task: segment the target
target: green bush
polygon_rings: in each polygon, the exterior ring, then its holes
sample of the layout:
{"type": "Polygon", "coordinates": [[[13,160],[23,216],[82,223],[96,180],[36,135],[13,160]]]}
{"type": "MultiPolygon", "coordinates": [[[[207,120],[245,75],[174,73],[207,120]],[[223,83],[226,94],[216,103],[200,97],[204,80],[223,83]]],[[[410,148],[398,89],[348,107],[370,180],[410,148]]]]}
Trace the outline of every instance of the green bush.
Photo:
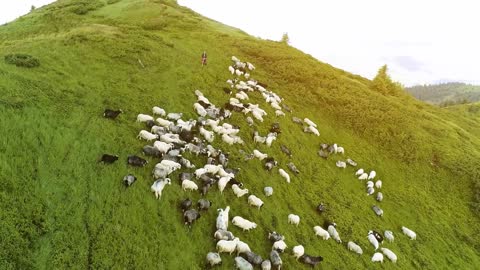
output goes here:
{"type": "Polygon", "coordinates": [[[9,64],[13,64],[19,67],[25,67],[29,68],[38,67],[40,64],[40,60],[30,55],[24,54],[10,54],[5,56],[5,62],[9,64]]]}
{"type": "Polygon", "coordinates": [[[118,2],[121,0],[107,0],[107,4],[113,4],[118,2]]]}
{"type": "Polygon", "coordinates": [[[98,0],[78,0],[80,1],[75,1],[70,9],[72,12],[78,15],[84,15],[91,11],[95,10],[103,6],[105,4],[104,3],[98,0]]]}

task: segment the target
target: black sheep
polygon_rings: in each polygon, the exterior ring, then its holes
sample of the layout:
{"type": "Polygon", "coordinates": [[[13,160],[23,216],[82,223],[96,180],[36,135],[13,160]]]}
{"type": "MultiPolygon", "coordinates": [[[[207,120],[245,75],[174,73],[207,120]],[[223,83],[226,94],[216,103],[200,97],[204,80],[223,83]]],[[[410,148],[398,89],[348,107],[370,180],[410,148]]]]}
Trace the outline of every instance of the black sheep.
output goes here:
{"type": "Polygon", "coordinates": [[[129,157],[128,155],[127,162],[128,164],[134,166],[141,167],[145,166],[148,162],[148,161],[142,158],[135,155],[130,155],[129,157]]]}
{"type": "Polygon", "coordinates": [[[101,160],[99,161],[105,163],[109,164],[113,163],[118,160],[119,157],[117,155],[103,154],[101,160]]]}
{"type": "Polygon", "coordinates": [[[106,118],[113,119],[115,119],[119,114],[123,112],[122,110],[117,110],[105,109],[103,116],[106,118]]]}

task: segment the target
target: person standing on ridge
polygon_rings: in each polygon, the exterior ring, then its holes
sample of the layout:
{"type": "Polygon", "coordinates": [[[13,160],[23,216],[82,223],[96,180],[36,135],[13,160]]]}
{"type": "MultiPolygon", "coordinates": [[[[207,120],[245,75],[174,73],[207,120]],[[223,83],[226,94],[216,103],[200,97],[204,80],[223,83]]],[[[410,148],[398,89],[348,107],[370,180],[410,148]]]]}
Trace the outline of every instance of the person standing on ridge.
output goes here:
{"type": "Polygon", "coordinates": [[[202,66],[206,65],[207,63],[207,54],[205,50],[202,54],[202,66]]]}

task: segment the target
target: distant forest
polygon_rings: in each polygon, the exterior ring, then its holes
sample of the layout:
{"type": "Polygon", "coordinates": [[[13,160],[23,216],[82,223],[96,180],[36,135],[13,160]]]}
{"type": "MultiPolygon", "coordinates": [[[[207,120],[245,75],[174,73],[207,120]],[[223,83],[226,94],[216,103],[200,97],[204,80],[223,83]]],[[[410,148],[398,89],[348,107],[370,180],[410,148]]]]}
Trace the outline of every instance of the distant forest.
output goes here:
{"type": "Polygon", "coordinates": [[[412,94],[416,98],[429,103],[436,104],[442,106],[449,106],[459,104],[471,103],[480,101],[480,86],[462,83],[443,83],[445,84],[429,85],[421,85],[405,88],[406,91],[412,94]]]}

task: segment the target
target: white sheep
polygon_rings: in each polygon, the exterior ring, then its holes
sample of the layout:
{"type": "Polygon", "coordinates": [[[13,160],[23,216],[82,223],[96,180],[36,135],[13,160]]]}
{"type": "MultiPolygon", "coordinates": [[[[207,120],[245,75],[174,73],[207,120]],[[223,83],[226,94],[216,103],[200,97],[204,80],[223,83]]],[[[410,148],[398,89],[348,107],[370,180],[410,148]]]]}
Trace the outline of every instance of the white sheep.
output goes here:
{"type": "Polygon", "coordinates": [[[367,173],[363,173],[357,178],[360,180],[366,180],[368,178],[368,174],[367,173]]]}
{"type": "Polygon", "coordinates": [[[290,177],[288,173],[284,170],[280,168],[279,170],[279,174],[288,182],[286,183],[290,183],[290,177]]]}
{"type": "Polygon", "coordinates": [[[376,190],[372,187],[368,187],[367,190],[367,196],[368,196],[372,195],[375,191],[376,190]]]}
{"type": "Polygon", "coordinates": [[[167,117],[167,119],[171,120],[175,120],[175,121],[181,118],[183,114],[184,113],[168,113],[166,117],[167,117]]]}
{"type": "Polygon", "coordinates": [[[246,121],[249,126],[253,126],[254,125],[254,121],[253,120],[250,116],[246,118],[246,121]]]}
{"type": "Polygon", "coordinates": [[[248,244],[240,240],[241,241],[238,241],[236,246],[237,256],[242,253],[249,252],[251,252],[251,250],[248,244]]]}
{"type": "Polygon", "coordinates": [[[254,266],[248,261],[242,257],[238,256],[234,258],[235,264],[235,269],[242,270],[253,270],[254,268],[254,266]]]}
{"type": "Polygon", "coordinates": [[[394,235],[392,231],[386,230],[384,233],[385,238],[390,242],[394,242],[394,235]]]}
{"type": "Polygon", "coordinates": [[[268,157],[268,155],[260,152],[259,150],[255,149],[254,148],[253,153],[254,157],[259,158],[257,159],[262,160],[268,157]]]}
{"type": "Polygon", "coordinates": [[[284,241],[282,240],[281,240],[274,242],[274,243],[272,247],[272,250],[281,251],[279,252],[284,252],[287,247],[288,247],[284,241]]]}
{"type": "Polygon", "coordinates": [[[307,118],[304,118],[304,122],[308,124],[310,126],[317,127],[317,126],[314,122],[307,118]]]}
{"type": "Polygon", "coordinates": [[[294,246],[292,250],[292,253],[293,255],[296,259],[297,260],[302,256],[304,255],[305,251],[303,246],[301,245],[297,245],[299,246],[294,246]]]}
{"type": "Polygon", "coordinates": [[[265,197],[266,196],[268,197],[273,195],[273,188],[271,187],[265,187],[264,190],[265,197]]]}
{"type": "Polygon", "coordinates": [[[219,253],[209,252],[206,257],[206,259],[208,263],[211,267],[215,265],[221,264],[222,261],[220,256],[219,253]]]}
{"type": "Polygon", "coordinates": [[[236,69],[235,72],[236,75],[239,76],[243,75],[245,73],[241,71],[242,70],[236,69]]]}
{"type": "Polygon", "coordinates": [[[194,91],[194,93],[197,97],[201,96],[205,96],[204,95],[201,91],[197,89],[197,90],[194,91]]]}
{"type": "Polygon", "coordinates": [[[376,251],[379,247],[379,243],[377,239],[373,233],[374,232],[370,231],[369,232],[367,237],[370,243],[371,243],[374,247],[376,251]]]}
{"type": "MultiPolygon", "coordinates": [[[[201,101],[207,104],[211,104],[209,100],[205,96],[201,95],[200,94],[197,98],[197,101],[201,101]]],[[[168,115],[167,116],[168,118],[168,115]]]]}
{"type": "Polygon", "coordinates": [[[371,261],[374,262],[379,262],[383,263],[383,254],[378,252],[376,252],[372,257],[371,261]]]}
{"type": "Polygon", "coordinates": [[[376,200],[380,202],[383,200],[383,194],[381,192],[377,192],[376,200]]]}
{"type": "Polygon", "coordinates": [[[156,121],[159,125],[163,127],[167,127],[171,125],[172,124],[174,123],[170,121],[162,118],[157,118],[156,121]]]}
{"type": "Polygon", "coordinates": [[[285,113],[284,112],[280,110],[276,110],[275,113],[276,116],[285,116],[285,113]]]}
{"type": "Polygon", "coordinates": [[[318,236],[322,237],[323,240],[328,240],[330,237],[330,235],[328,231],[319,226],[314,226],[313,228],[316,236],[318,236]]]}
{"type": "Polygon", "coordinates": [[[221,165],[206,164],[205,166],[204,164],[204,169],[206,169],[206,172],[212,174],[217,174],[222,167],[223,169],[223,166],[221,165]]]}
{"type": "Polygon", "coordinates": [[[233,75],[235,73],[235,69],[231,66],[228,67],[229,72],[233,75]]]}
{"type": "Polygon", "coordinates": [[[243,231],[247,230],[254,229],[257,227],[257,224],[248,220],[245,219],[239,216],[235,216],[232,220],[232,224],[242,229],[243,229],[243,231]]]}
{"type": "Polygon", "coordinates": [[[377,180],[375,183],[375,187],[378,189],[381,189],[382,187],[382,181],[381,180],[377,180]]]}
{"type": "MultiPolygon", "coordinates": [[[[355,176],[359,176],[363,174],[364,174],[364,170],[365,169],[361,168],[360,169],[356,171],[355,176]]],[[[368,178],[368,175],[367,176],[368,178]]]]}
{"type": "Polygon", "coordinates": [[[402,227],[402,232],[406,235],[412,240],[416,240],[416,233],[413,231],[403,226],[402,227]]]}
{"type": "Polygon", "coordinates": [[[328,232],[333,239],[338,243],[342,243],[341,239],[338,232],[334,226],[333,225],[329,225],[327,229],[328,232]]]}
{"type": "Polygon", "coordinates": [[[223,193],[223,191],[225,188],[227,184],[232,178],[233,177],[227,176],[225,177],[221,177],[218,181],[218,187],[220,192],[223,193]]]}
{"type": "Polygon", "coordinates": [[[252,114],[254,117],[255,118],[261,122],[265,121],[263,119],[263,118],[262,114],[258,111],[256,110],[252,110],[252,114]]]}
{"type": "Polygon", "coordinates": [[[261,269],[264,270],[271,270],[271,261],[267,259],[263,261],[261,265],[261,269]]]}
{"type": "Polygon", "coordinates": [[[244,195],[249,193],[249,190],[247,189],[241,189],[237,184],[233,184],[232,187],[232,189],[234,193],[237,197],[241,197],[244,196],[244,195]]]}
{"type": "Polygon", "coordinates": [[[204,137],[207,141],[211,143],[212,141],[213,143],[214,137],[214,133],[211,131],[209,131],[205,129],[202,127],[200,127],[199,131],[202,136],[204,136],[204,137]]]}
{"type": "Polygon", "coordinates": [[[233,56],[231,58],[232,61],[236,63],[236,62],[240,62],[240,61],[237,57],[233,56]]]}
{"type": "Polygon", "coordinates": [[[247,94],[245,92],[241,91],[236,94],[236,98],[242,100],[248,100],[249,98],[247,94]]]}
{"type": "Polygon", "coordinates": [[[222,140],[226,143],[230,145],[233,145],[235,141],[234,138],[233,138],[230,136],[226,134],[223,134],[222,136],[222,140]]]}
{"type": "Polygon", "coordinates": [[[389,259],[394,263],[396,263],[397,259],[397,257],[395,253],[389,249],[387,248],[381,248],[381,250],[385,256],[389,259]]]}
{"type": "Polygon", "coordinates": [[[212,128],[218,126],[220,121],[221,120],[216,119],[218,120],[207,119],[206,122],[205,126],[206,125],[212,127],[212,128]]]}
{"type": "Polygon", "coordinates": [[[165,110],[159,107],[156,106],[152,108],[152,111],[154,115],[156,115],[165,116],[166,114],[165,110]]]}
{"type": "Polygon", "coordinates": [[[305,128],[304,131],[306,133],[312,133],[316,135],[316,136],[320,136],[320,134],[318,130],[318,129],[313,126],[309,126],[305,128]]]}
{"type": "Polygon", "coordinates": [[[137,122],[143,122],[152,121],[155,119],[152,116],[144,114],[138,114],[137,118],[137,122]]]}
{"type": "Polygon", "coordinates": [[[288,223],[291,224],[298,226],[298,225],[300,222],[300,217],[297,215],[293,214],[289,214],[288,217],[288,223]]]}
{"type": "Polygon", "coordinates": [[[198,187],[196,183],[190,180],[186,179],[182,181],[182,187],[183,191],[190,190],[198,190],[198,187]]]}
{"type": "Polygon", "coordinates": [[[277,102],[271,102],[270,104],[272,108],[274,108],[276,110],[281,110],[282,109],[277,102]]]}
{"type": "Polygon", "coordinates": [[[345,152],[344,148],[339,146],[340,147],[337,147],[336,153],[339,153],[344,154],[344,150],[345,152]]]}
{"type": "Polygon", "coordinates": [[[254,142],[257,143],[257,142],[261,143],[265,143],[267,138],[268,137],[263,137],[257,134],[255,134],[254,137],[254,142]]]}
{"type": "Polygon", "coordinates": [[[255,207],[258,207],[259,210],[263,205],[265,203],[260,199],[254,195],[253,194],[248,197],[248,204],[255,207]]]}
{"type": "Polygon", "coordinates": [[[230,241],[226,240],[221,240],[217,242],[216,248],[219,253],[227,253],[232,254],[235,250],[238,242],[240,241],[239,238],[234,238],[234,239],[230,241]]]}
{"type": "Polygon", "coordinates": [[[162,160],[161,162],[156,164],[155,167],[155,168],[159,168],[159,169],[163,168],[168,170],[168,171],[172,172],[176,170],[181,169],[181,164],[178,163],[170,160],[162,160]]]}
{"type": "Polygon", "coordinates": [[[205,117],[207,114],[207,112],[203,106],[198,103],[194,103],[193,106],[193,107],[197,114],[203,117],[205,117]]]}
{"type": "Polygon", "coordinates": [[[347,245],[347,246],[349,250],[354,252],[360,255],[363,254],[363,251],[360,246],[355,243],[351,241],[349,241],[347,245]]]}
{"type": "Polygon", "coordinates": [[[159,127],[161,126],[154,125],[154,127],[153,125],[150,132],[156,134],[158,134],[160,132],[164,133],[163,131],[167,130],[163,127],[159,127]]]}
{"type": "Polygon", "coordinates": [[[158,139],[158,135],[154,134],[151,133],[145,130],[141,130],[137,136],[137,138],[142,139],[149,141],[153,140],[158,139]]]}
{"type": "Polygon", "coordinates": [[[224,209],[226,210],[219,208],[221,209],[217,209],[218,215],[216,220],[216,224],[217,230],[223,230],[227,231],[228,227],[229,215],[230,207],[228,206],[224,209]]]}
{"type": "Polygon", "coordinates": [[[252,71],[253,70],[255,70],[255,66],[252,64],[248,62],[245,64],[247,64],[247,68],[252,71]]]}
{"type": "Polygon", "coordinates": [[[156,198],[159,199],[161,198],[162,192],[166,184],[171,185],[171,180],[168,178],[164,178],[166,179],[160,179],[155,181],[151,187],[151,191],[155,193],[156,198]]]}
{"type": "Polygon", "coordinates": [[[336,164],[337,167],[340,168],[344,168],[345,170],[346,166],[346,162],[342,161],[337,161],[336,164]]]}
{"type": "Polygon", "coordinates": [[[376,172],[374,171],[372,171],[369,173],[368,180],[371,180],[375,178],[376,174],[376,172]]]}
{"type": "Polygon", "coordinates": [[[249,80],[250,74],[246,72],[244,75],[247,80],[248,78],[249,80]]]}
{"type": "Polygon", "coordinates": [[[230,104],[235,105],[241,104],[242,103],[238,100],[240,99],[234,98],[230,98],[229,101],[230,104]]]}
{"type": "Polygon", "coordinates": [[[200,176],[208,172],[206,170],[205,168],[198,168],[200,169],[196,169],[194,173],[196,178],[198,178],[196,179],[200,178],[200,176]]]}
{"type": "Polygon", "coordinates": [[[160,136],[160,140],[164,142],[169,143],[185,144],[187,142],[185,142],[180,139],[178,134],[168,133],[160,136]]]}
{"type": "Polygon", "coordinates": [[[373,181],[367,181],[366,185],[368,189],[369,188],[373,188],[374,186],[374,185],[373,181]]]}

